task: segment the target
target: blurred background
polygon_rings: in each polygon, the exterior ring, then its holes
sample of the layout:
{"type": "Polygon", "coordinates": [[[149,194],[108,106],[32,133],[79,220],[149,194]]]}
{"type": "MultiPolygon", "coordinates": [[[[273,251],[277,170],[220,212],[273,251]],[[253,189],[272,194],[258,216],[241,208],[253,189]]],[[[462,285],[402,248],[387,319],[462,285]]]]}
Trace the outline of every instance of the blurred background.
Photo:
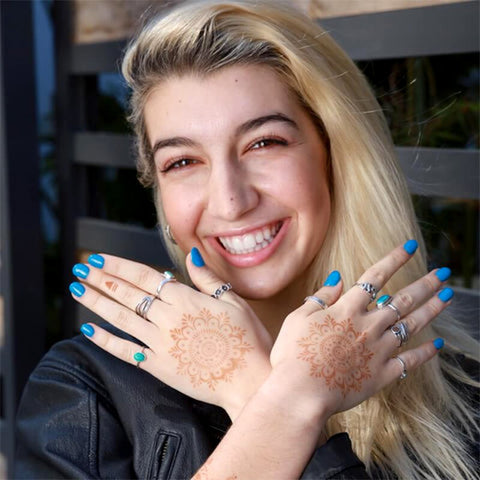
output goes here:
{"type": "MultiPolygon", "coordinates": [[[[131,137],[125,116],[129,93],[118,71],[123,48],[144,11],[163,2],[147,0],[1,0],[0,5],[0,350],[0,437],[1,441],[0,478],[7,478],[13,452],[13,420],[24,383],[44,352],[55,342],[75,334],[79,324],[94,317],[71,299],[67,287],[72,280],[71,267],[93,251],[105,251],[159,267],[170,265],[158,235],[151,193],[137,183],[131,137]]],[[[479,1],[411,0],[296,0],[297,5],[318,20],[348,52],[370,81],[388,120],[402,167],[406,175],[429,252],[430,268],[448,265],[454,273],[451,283],[456,286],[455,312],[478,337],[479,326],[479,82],[479,1]]]]}

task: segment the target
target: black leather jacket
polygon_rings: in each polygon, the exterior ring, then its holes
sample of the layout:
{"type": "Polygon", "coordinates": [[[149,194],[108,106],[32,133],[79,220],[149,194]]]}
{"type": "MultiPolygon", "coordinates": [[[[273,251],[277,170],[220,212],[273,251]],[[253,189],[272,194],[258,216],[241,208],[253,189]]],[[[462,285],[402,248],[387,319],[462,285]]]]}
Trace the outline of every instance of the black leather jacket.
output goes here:
{"type": "MultiPolygon", "coordinates": [[[[107,478],[190,479],[212,452],[230,425],[229,418],[222,409],[192,399],[162,383],[149,374],[115,358],[81,336],[56,344],[47,354],[28,380],[18,412],[15,478],[107,478]]],[[[302,476],[306,479],[342,478],[368,478],[364,466],[353,452],[347,434],[343,433],[334,436],[323,446],[315,451],[302,476]]]]}

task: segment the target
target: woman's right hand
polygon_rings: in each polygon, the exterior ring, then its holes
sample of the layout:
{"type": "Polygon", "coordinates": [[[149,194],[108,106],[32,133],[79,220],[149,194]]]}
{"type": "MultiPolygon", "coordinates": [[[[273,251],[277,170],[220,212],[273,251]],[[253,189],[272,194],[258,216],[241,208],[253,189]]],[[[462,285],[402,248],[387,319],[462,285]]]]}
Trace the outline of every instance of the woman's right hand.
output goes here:
{"type": "MultiPolygon", "coordinates": [[[[305,401],[309,407],[318,408],[325,417],[354,407],[400,377],[403,371],[403,360],[407,373],[432,358],[443,344],[442,338],[427,342],[415,348],[398,350],[399,340],[390,329],[400,319],[407,327],[410,338],[427,325],[444,309],[449,305],[453,292],[450,288],[439,291],[449,274],[448,268],[433,271],[394,294],[392,303],[396,308],[366,310],[371,300],[369,293],[356,284],[335,302],[341,288],[341,281],[335,287],[322,287],[315,295],[330,306],[324,309],[313,301],[307,301],[287,317],[271,352],[272,373],[280,372],[279,377],[288,382],[290,388],[294,388],[300,402],[305,401]]],[[[363,274],[357,283],[369,282],[380,290],[396,271],[410,259],[416,248],[416,241],[410,241],[398,247],[363,274]]]]}

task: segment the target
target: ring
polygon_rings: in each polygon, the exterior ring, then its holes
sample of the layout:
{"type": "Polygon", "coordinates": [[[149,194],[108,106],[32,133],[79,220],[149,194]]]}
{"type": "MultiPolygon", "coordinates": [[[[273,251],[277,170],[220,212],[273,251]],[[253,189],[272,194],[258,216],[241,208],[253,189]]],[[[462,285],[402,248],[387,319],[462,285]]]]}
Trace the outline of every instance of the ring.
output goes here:
{"type": "Polygon", "coordinates": [[[160,301],[160,293],[162,289],[165,284],[172,281],[176,281],[176,280],[173,274],[169,271],[166,271],[162,274],[164,277],[159,284],[156,290],[155,297],[159,299],[160,301]]]}
{"type": "Polygon", "coordinates": [[[323,300],[318,297],[311,295],[313,296],[307,296],[304,300],[304,302],[308,301],[312,301],[320,305],[321,309],[327,309],[328,307],[328,306],[323,300]]]}
{"type": "Polygon", "coordinates": [[[389,295],[383,295],[376,301],[376,306],[378,309],[382,309],[387,307],[391,309],[395,312],[397,317],[396,321],[398,322],[401,318],[401,314],[398,308],[392,303],[393,297],[389,295]]]}
{"type": "Polygon", "coordinates": [[[390,329],[394,336],[399,339],[399,343],[398,348],[399,348],[408,341],[409,338],[408,329],[407,325],[403,322],[399,322],[392,326],[390,329]]]}
{"type": "Polygon", "coordinates": [[[366,282],[358,282],[354,285],[359,287],[370,295],[370,301],[376,300],[375,299],[378,292],[378,291],[376,287],[370,283],[366,282]]]}
{"type": "Polygon", "coordinates": [[[146,360],[145,349],[147,347],[143,346],[140,352],[136,352],[133,356],[133,359],[137,362],[136,365],[137,368],[140,368],[140,363],[145,361],[146,360]]]}
{"type": "MultiPolygon", "coordinates": [[[[399,310],[393,303],[390,303],[386,305],[386,306],[391,309],[396,313],[397,317],[397,323],[401,318],[401,314],[399,310]]],[[[408,338],[408,333],[407,336],[408,338]]]]}
{"type": "Polygon", "coordinates": [[[155,298],[151,296],[145,296],[140,303],[136,306],[135,311],[137,315],[141,316],[145,319],[147,319],[147,314],[155,298]]]}
{"type": "Polygon", "coordinates": [[[222,285],[218,288],[215,291],[211,296],[212,297],[216,299],[219,299],[222,294],[230,290],[232,290],[232,285],[229,283],[227,283],[222,285]]]}
{"type": "Polygon", "coordinates": [[[399,361],[402,366],[402,372],[399,378],[401,380],[405,379],[407,376],[408,375],[405,362],[398,356],[393,357],[393,358],[399,361]]]}

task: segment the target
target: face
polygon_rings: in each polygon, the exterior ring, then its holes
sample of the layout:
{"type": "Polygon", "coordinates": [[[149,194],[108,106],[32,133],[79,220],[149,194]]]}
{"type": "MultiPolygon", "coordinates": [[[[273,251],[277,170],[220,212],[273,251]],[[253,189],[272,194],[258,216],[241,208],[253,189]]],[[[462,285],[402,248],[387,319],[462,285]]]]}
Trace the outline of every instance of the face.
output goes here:
{"type": "Polygon", "coordinates": [[[199,249],[206,263],[222,280],[230,282],[236,292],[245,298],[266,299],[292,287],[301,275],[305,273],[321,247],[328,227],[330,215],[330,201],[326,171],[327,151],[313,121],[273,70],[263,66],[234,66],[204,77],[189,75],[168,79],[151,92],[144,109],[148,138],[153,151],[158,181],[165,214],[173,235],[185,253],[195,246],[199,249]]]}

